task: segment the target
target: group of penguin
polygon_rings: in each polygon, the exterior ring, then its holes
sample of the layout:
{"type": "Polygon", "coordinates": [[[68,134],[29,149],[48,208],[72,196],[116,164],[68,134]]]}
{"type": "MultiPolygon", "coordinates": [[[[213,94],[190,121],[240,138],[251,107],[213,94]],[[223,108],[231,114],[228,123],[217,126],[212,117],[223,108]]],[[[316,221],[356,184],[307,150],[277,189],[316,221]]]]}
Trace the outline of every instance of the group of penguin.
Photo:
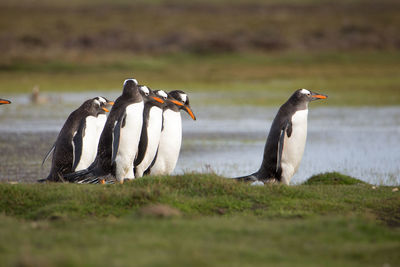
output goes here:
{"type": "Polygon", "coordinates": [[[185,110],[193,120],[197,120],[189,104],[189,99],[186,93],[180,90],[175,90],[168,93],[162,90],[151,90],[148,86],[138,84],[137,80],[132,78],[124,81],[122,94],[113,102],[103,97],[97,97],[87,100],[77,109],[70,114],[59,134],[53,146],[47,154],[42,165],[52,153],[52,164],[48,177],[39,181],[86,183],[113,183],[115,180],[120,183],[148,174],[157,175],[170,175],[175,168],[179,155],[182,138],[182,126],[180,110],[185,110]]]}
{"type": "MultiPolygon", "coordinates": [[[[53,153],[51,170],[47,178],[38,181],[51,181],[58,182],[62,181],[80,183],[106,183],[106,178],[110,177],[121,183],[126,179],[133,179],[147,174],[158,175],[170,175],[175,168],[179,155],[182,137],[182,126],[180,110],[185,110],[195,121],[196,119],[189,104],[189,98],[185,92],[177,90],[168,93],[162,90],[153,90],[140,84],[134,79],[128,79],[124,81],[122,95],[114,102],[110,101],[103,97],[96,97],[85,102],[76,110],[71,113],[61,130],[55,143],[45,158],[43,162],[53,153]],[[108,118],[105,114],[111,109],[108,118]]],[[[260,168],[255,173],[245,176],[233,178],[238,181],[249,182],[253,185],[260,185],[278,182],[289,185],[291,179],[298,169],[304,152],[307,135],[308,105],[311,101],[328,98],[327,96],[304,89],[297,89],[280,108],[272,123],[265,146],[263,158],[260,168]]],[[[12,103],[7,100],[0,99],[0,104],[7,104],[12,103]]]]}

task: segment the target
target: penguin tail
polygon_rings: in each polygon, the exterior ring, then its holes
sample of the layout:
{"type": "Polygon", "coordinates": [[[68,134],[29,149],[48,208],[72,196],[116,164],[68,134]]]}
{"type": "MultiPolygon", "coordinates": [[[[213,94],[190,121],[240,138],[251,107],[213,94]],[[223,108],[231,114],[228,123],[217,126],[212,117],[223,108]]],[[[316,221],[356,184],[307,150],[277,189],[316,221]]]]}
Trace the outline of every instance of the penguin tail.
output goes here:
{"type": "Polygon", "coordinates": [[[52,173],[51,173],[45,178],[43,178],[36,181],[39,183],[53,182],[56,180],[52,179],[53,177],[52,173]]]}
{"type": "Polygon", "coordinates": [[[37,180],[38,183],[44,183],[48,181],[48,179],[46,178],[41,179],[37,180]]]}
{"type": "Polygon", "coordinates": [[[91,180],[96,178],[96,177],[93,172],[93,169],[89,168],[87,169],[86,169],[78,171],[64,175],[64,179],[68,181],[68,182],[77,183],[89,183],[86,181],[91,180]]]}
{"type": "Polygon", "coordinates": [[[258,178],[256,177],[256,173],[253,174],[245,176],[237,177],[231,179],[235,179],[236,181],[245,182],[253,182],[258,181],[258,178]]]}

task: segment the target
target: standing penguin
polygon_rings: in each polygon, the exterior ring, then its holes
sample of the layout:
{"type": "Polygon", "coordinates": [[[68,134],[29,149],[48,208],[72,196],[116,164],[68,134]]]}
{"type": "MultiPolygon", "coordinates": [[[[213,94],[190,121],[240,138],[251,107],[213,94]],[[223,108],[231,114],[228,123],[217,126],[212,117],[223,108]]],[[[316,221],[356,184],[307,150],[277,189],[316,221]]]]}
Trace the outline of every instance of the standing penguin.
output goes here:
{"type": "Polygon", "coordinates": [[[327,96],[304,89],[298,89],[280,108],[272,124],[267,140],[264,151],[263,161],[259,170],[251,175],[242,177],[234,178],[242,181],[257,182],[272,182],[277,181],[288,185],[291,179],[298,169],[302,158],[306,142],[307,132],[307,128],[308,106],[309,102],[320,99],[326,99],[327,96]]]}
{"type": "Polygon", "coordinates": [[[102,97],[97,97],[86,101],[76,110],[71,113],[66,121],[59,134],[55,143],[44,158],[42,165],[53,151],[53,156],[51,170],[47,178],[39,181],[46,181],[60,182],[65,180],[64,175],[68,173],[88,167],[93,161],[96,155],[98,141],[106,120],[107,105],[113,103],[102,97]]]}
{"type": "Polygon", "coordinates": [[[98,182],[103,183],[105,176],[112,175],[121,183],[126,179],[134,179],[133,167],[133,163],[138,150],[139,143],[143,119],[143,111],[144,105],[142,97],[139,91],[138,84],[135,79],[128,79],[124,82],[122,95],[116,100],[108,117],[99,141],[98,150],[95,160],[87,169],[66,175],[65,176],[70,182],[87,183],[98,182]]]}
{"type": "Polygon", "coordinates": [[[140,141],[139,146],[138,155],[134,163],[135,177],[142,177],[147,168],[149,167],[156,155],[160,139],[162,127],[162,122],[164,102],[167,98],[167,95],[164,91],[158,90],[158,96],[149,88],[145,86],[140,86],[140,91],[144,100],[145,104],[143,114],[143,123],[140,141]]]}
{"type": "MultiPolygon", "coordinates": [[[[163,112],[163,127],[161,132],[160,141],[156,157],[150,167],[146,170],[145,174],[160,175],[167,175],[171,174],[175,167],[179,156],[182,138],[182,124],[180,110],[183,109],[190,115],[193,120],[196,120],[189,103],[189,99],[186,93],[179,90],[169,92],[163,112]]],[[[156,94],[160,95],[161,91],[156,91],[156,94]]]]}
{"type": "Polygon", "coordinates": [[[11,101],[3,99],[0,98],[0,105],[7,104],[11,104],[11,101]]]}

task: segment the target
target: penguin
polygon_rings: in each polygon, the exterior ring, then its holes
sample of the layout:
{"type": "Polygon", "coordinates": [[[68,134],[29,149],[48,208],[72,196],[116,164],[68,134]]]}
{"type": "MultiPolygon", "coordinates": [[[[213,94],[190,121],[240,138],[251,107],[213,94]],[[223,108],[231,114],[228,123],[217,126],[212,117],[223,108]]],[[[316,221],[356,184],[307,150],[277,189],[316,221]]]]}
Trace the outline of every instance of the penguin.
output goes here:
{"type": "Polygon", "coordinates": [[[144,103],[141,95],[139,91],[138,83],[136,79],[128,79],[124,81],[122,93],[115,102],[111,111],[108,117],[99,141],[98,149],[95,161],[86,169],[65,175],[68,180],[72,182],[83,183],[105,183],[105,178],[110,175],[118,180],[118,182],[123,183],[125,179],[134,179],[133,165],[135,157],[137,153],[142,128],[144,103]]]}
{"type": "Polygon", "coordinates": [[[11,104],[11,101],[3,99],[0,98],[0,105],[7,104],[11,104]]]}
{"type": "MultiPolygon", "coordinates": [[[[109,111],[114,103],[115,102],[107,100],[105,97],[98,96],[93,99],[96,105],[100,105],[101,109],[97,116],[90,115],[85,118],[85,120],[82,120],[80,126],[84,128],[84,131],[79,132],[79,134],[83,134],[83,137],[76,137],[77,142],[82,138],[82,145],[77,144],[78,145],[76,148],[82,151],[80,159],[76,159],[79,161],[73,171],[81,170],[87,168],[94,160],[96,156],[97,152],[97,147],[100,136],[105,124],[106,120],[106,112],[110,112],[109,111]]],[[[45,156],[42,162],[42,166],[54,151],[57,141],[56,141],[52,147],[45,156]]]]}
{"type": "Polygon", "coordinates": [[[289,185],[291,179],[298,169],[302,158],[306,142],[307,130],[308,105],[311,101],[328,98],[327,96],[304,89],[298,89],[292,95],[280,108],[272,124],[265,146],[263,160],[260,169],[256,172],[248,176],[233,178],[242,181],[253,182],[252,184],[259,184],[267,182],[278,182],[289,185]]]}
{"type": "MultiPolygon", "coordinates": [[[[189,103],[189,99],[186,93],[180,90],[175,90],[168,93],[163,113],[163,123],[157,155],[150,166],[146,171],[145,174],[160,175],[167,175],[171,174],[175,167],[179,156],[182,138],[182,124],[180,110],[185,110],[190,115],[193,120],[196,120],[189,103]]],[[[156,95],[161,95],[161,91],[156,91],[156,95]]]]}
{"type": "Polygon", "coordinates": [[[145,103],[143,114],[143,123],[141,135],[139,145],[138,155],[135,160],[134,165],[135,177],[142,177],[147,168],[149,167],[156,155],[160,139],[162,127],[164,102],[167,98],[167,94],[163,90],[158,90],[158,96],[149,88],[145,86],[140,86],[140,93],[141,93],[145,103]]]}
{"type": "Polygon", "coordinates": [[[39,180],[42,182],[45,181],[60,182],[65,181],[64,174],[83,169],[87,167],[94,161],[97,151],[97,147],[98,141],[106,120],[106,112],[110,111],[105,107],[113,102],[107,100],[103,97],[97,97],[86,101],[77,109],[70,114],[63,126],[54,145],[46,155],[42,163],[42,166],[53,152],[52,164],[50,173],[46,179],[39,180]]]}

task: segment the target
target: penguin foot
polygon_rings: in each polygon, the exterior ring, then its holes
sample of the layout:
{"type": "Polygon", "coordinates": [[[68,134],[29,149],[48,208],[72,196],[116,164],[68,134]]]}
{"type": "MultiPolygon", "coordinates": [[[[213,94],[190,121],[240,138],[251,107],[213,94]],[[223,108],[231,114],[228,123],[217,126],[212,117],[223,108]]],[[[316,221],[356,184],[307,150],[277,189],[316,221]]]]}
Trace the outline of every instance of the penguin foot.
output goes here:
{"type": "Polygon", "coordinates": [[[259,181],[255,181],[250,184],[252,186],[264,186],[264,183],[263,182],[258,180],[259,181]]]}

